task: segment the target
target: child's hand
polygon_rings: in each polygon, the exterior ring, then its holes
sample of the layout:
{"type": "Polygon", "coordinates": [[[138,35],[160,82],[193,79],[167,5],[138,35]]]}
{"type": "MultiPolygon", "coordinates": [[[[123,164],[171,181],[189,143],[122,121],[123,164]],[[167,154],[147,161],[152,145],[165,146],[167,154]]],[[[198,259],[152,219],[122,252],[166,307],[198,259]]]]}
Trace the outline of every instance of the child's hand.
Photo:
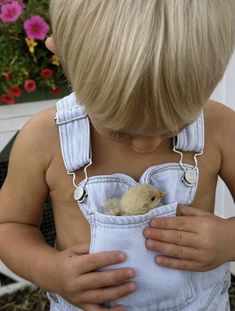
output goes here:
{"type": "Polygon", "coordinates": [[[171,217],[153,218],[150,223],[150,226],[144,230],[144,236],[147,238],[146,243],[146,247],[151,250],[159,252],[163,255],[156,256],[156,261],[159,265],[171,268],[190,271],[208,271],[226,262],[231,261],[234,255],[230,252],[234,252],[234,224],[232,220],[228,219],[224,219],[202,210],[188,206],[178,206],[176,217],[171,217]]]}
{"type": "Polygon", "coordinates": [[[112,270],[96,272],[96,269],[101,268],[105,266],[119,263],[125,260],[125,255],[120,252],[107,252],[88,254],[88,244],[84,243],[57,253],[54,263],[55,269],[55,291],[68,301],[74,305],[81,308],[86,311],[110,310],[117,311],[123,311],[124,307],[109,308],[111,309],[101,307],[101,304],[109,301],[113,301],[124,296],[125,296],[134,291],[135,287],[135,282],[126,282],[134,277],[134,271],[130,268],[123,268],[112,270]]]}

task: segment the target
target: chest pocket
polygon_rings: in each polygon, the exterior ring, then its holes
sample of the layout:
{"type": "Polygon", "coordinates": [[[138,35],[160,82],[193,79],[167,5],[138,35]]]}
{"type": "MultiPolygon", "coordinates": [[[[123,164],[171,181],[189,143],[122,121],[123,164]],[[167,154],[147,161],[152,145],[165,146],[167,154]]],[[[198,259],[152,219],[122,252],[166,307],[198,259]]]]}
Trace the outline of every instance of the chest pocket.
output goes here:
{"type": "Polygon", "coordinates": [[[89,178],[86,187],[88,195],[87,200],[79,206],[90,224],[91,232],[91,237],[90,252],[113,251],[121,251],[125,252],[127,256],[127,260],[120,264],[106,267],[102,270],[115,269],[122,267],[131,267],[135,269],[136,274],[135,279],[137,286],[137,290],[133,293],[114,302],[108,304],[109,307],[122,304],[130,311],[138,310],[145,311],[176,311],[191,303],[196,297],[196,292],[192,273],[165,268],[158,266],[155,262],[156,255],[161,255],[149,250],[145,247],[145,239],[143,235],[143,230],[147,227],[150,220],[154,217],[175,216],[176,210],[178,204],[190,204],[192,201],[196,192],[197,184],[191,187],[185,186],[181,181],[183,174],[182,170],[177,163],[149,168],[140,178],[140,183],[149,183],[168,193],[163,199],[163,205],[153,209],[147,213],[142,215],[128,216],[112,216],[105,214],[101,203],[110,198],[116,197],[120,197],[132,187],[138,183],[128,176],[122,174],[118,174],[107,176],[97,176],[89,178]]]}

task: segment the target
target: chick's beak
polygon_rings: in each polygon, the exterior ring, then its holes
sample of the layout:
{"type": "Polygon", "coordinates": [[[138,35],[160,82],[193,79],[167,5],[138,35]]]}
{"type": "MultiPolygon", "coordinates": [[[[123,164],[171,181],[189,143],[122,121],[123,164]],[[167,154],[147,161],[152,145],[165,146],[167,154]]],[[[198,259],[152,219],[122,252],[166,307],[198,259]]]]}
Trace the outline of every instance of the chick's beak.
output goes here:
{"type": "Polygon", "coordinates": [[[160,197],[162,197],[166,195],[167,193],[163,191],[160,191],[160,197]]]}

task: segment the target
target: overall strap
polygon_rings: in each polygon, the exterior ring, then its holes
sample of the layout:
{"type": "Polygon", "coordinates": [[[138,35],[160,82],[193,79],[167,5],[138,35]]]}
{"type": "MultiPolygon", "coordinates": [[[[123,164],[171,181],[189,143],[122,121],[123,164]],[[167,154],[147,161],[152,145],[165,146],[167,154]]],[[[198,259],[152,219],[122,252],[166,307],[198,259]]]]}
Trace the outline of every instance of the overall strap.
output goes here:
{"type": "Polygon", "coordinates": [[[83,167],[89,163],[91,157],[90,142],[90,131],[89,120],[85,108],[78,103],[76,97],[74,93],[69,95],[58,101],[56,105],[57,109],[56,117],[55,119],[56,123],[59,127],[60,142],[62,154],[66,170],[70,173],[83,167]]]}
{"type": "Polygon", "coordinates": [[[204,146],[204,117],[203,112],[202,112],[196,121],[181,131],[174,139],[173,143],[176,149],[183,151],[189,151],[197,153],[199,153],[203,152],[204,146]]]}

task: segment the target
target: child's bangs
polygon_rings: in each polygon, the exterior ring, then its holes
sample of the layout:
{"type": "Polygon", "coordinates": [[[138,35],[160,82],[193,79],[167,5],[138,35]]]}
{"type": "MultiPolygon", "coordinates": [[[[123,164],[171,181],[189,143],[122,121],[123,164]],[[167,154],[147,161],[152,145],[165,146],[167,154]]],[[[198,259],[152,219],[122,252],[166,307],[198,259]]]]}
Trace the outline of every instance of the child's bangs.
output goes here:
{"type": "Polygon", "coordinates": [[[195,121],[201,110],[202,109],[195,109],[195,111],[184,109],[176,110],[174,105],[171,104],[167,105],[164,103],[159,102],[159,98],[152,102],[158,102],[158,104],[152,104],[148,101],[142,99],[142,101],[125,103],[117,105],[112,102],[99,104],[98,102],[94,102],[90,105],[86,105],[89,114],[95,118],[106,129],[116,132],[121,132],[136,135],[155,135],[158,133],[175,133],[189,124],[195,121]]]}

